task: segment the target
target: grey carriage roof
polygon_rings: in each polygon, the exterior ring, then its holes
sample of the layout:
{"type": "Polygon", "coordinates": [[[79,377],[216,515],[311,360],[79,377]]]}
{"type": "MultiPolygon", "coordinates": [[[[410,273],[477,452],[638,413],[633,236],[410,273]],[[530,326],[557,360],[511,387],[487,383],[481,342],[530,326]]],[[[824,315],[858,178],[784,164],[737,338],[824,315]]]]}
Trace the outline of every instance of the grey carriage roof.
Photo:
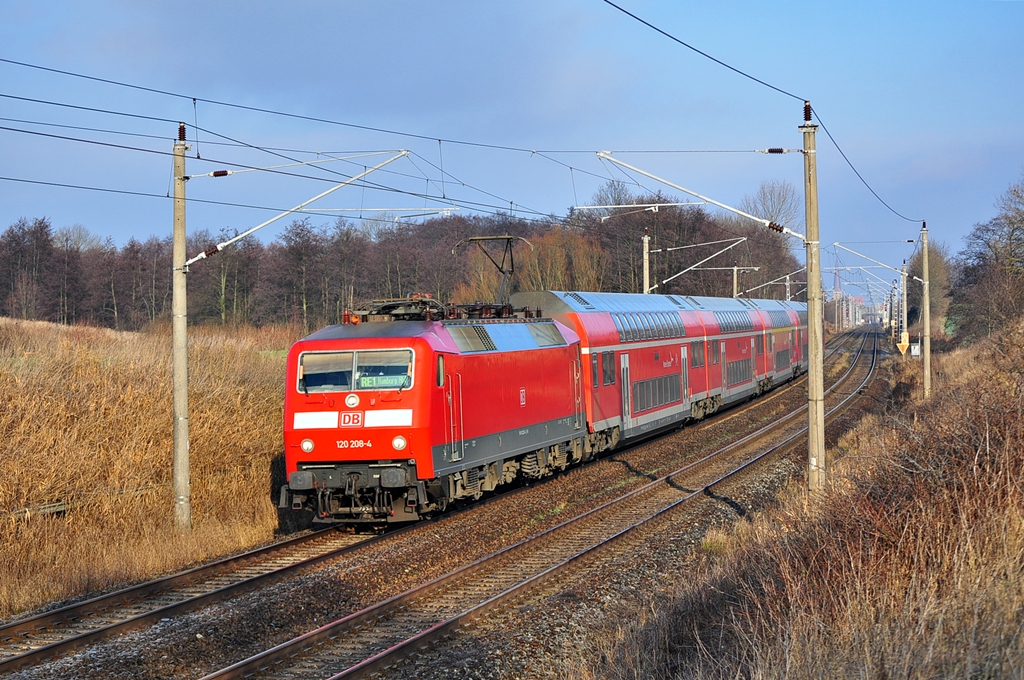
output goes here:
{"type": "Polygon", "coordinates": [[[806,312],[806,304],[801,302],[760,299],[700,297],[695,296],[559,291],[518,292],[512,296],[512,304],[516,307],[539,307],[546,316],[571,312],[596,312],[709,311],[790,310],[798,313],[806,312]]]}

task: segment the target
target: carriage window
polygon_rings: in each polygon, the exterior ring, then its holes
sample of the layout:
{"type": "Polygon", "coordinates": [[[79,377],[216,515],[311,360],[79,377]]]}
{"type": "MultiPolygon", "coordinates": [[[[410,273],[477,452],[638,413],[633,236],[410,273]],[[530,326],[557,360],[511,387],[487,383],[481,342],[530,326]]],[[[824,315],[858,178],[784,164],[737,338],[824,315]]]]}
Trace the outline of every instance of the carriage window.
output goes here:
{"type": "Polygon", "coordinates": [[[698,368],[704,366],[705,360],[705,356],[704,341],[692,341],[690,349],[691,364],[691,368],[698,368]]]}
{"type": "Polygon", "coordinates": [[[668,337],[668,336],[663,315],[659,312],[653,312],[649,315],[653,319],[658,339],[668,337]]]}
{"type": "Polygon", "coordinates": [[[641,324],[635,313],[627,313],[626,317],[629,322],[634,328],[634,335],[633,340],[644,340],[644,332],[641,324]]]}
{"type": "Polygon", "coordinates": [[[366,351],[356,352],[355,383],[357,389],[404,389],[411,386],[412,378],[412,350],[386,350],[384,351],[366,351]]]}
{"type": "Polygon", "coordinates": [[[614,351],[602,352],[603,382],[604,385],[611,385],[615,384],[616,376],[615,360],[614,351]]]}
{"type": "Polygon", "coordinates": [[[620,342],[625,342],[627,338],[626,331],[618,313],[610,315],[618,331],[619,337],[620,342]]]}
{"type": "Polygon", "coordinates": [[[437,358],[437,366],[436,383],[438,387],[443,387],[445,379],[445,367],[444,356],[439,354],[437,358]]]}
{"type": "Polygon", "coordinates": [[[660,313],[653,313],[649,315],[653,322],[656,330],[656,337],[659,339],[668,337],[668,334],[664,324],[664,319],[660,313]]]}
{"type": "Polygon", "coordinates": [[[641,316],[645,324],[649,331],[649,339],[658,339],[659,335],[656,325],[651,314],[647,313],[641,313],[641,316]]]}
{"type": "Polygon", "coordinates": [[[672,330],[673,336],[680,337],[686,334],[682,332],[681,323],[678,316],[674,314],[670,314],[669,317],[670,326],[672,330]]]}
{"type": "Polygon", "coordinates": [[[623,319],[629,330],[627,334],[627,340],[630,341],[641,339],[639,330],[635,324],[635,320],[633,319],[631,314],[624,314],[623,319]]]}
{"type": "Polygon", "coordinates": [[[672,337],[678,337],[684,335],[684,334],[681,330],[679,317],[675,314],[669,312],[667,315],[667,319],[670,331],[672,337]]]}
{"type": "Polygon", "coordinates": [[[627,317],[634,327],[636,332],[635,333],[634,340],[642,340],[646,339],[646,332],[637,314],[630,311],[627,315],[627,317]]]}
{"type": "Polygon", "coordinates": [[[656,338],[656,333],[654,329],[653,324],[648,315],[644,313],[638,313],[638,316],[640,323],[644,330],[644,339],[650,340],[656,338]]]}
{"type": "Polygon", "coordinates": [[[298,390],[307,392],[350,391],[352,382],[353,352],[319,352],[301,354],[299,358],[298,377],[298,390]]]}
{"type": "Polygon", "coordinates": [[[591,356],[591,365],[592,363],[591,377],[592,387],[596,388],[600,385],[599,380],[600,376],[599,371],[599,354],[594,352],[591,356]]]}

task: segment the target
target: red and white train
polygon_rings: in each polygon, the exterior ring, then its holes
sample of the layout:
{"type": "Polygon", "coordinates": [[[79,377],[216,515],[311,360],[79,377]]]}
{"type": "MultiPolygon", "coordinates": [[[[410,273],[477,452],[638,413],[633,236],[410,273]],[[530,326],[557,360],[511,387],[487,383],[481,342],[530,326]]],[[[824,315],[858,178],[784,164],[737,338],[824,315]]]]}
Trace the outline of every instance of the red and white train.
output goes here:
{"type": "Polygon", "coordinates": [[[475,499],[502,484],[539,478],[592,458],[632,439],[706,416],[731,403],[754,397],[806,370],[806,304],[797,302],[684,296],[544,291],[513,294],[510,305],[446,307],[427,297],[376,302],[369,310],[346,315],[345,323],[325,328],[293,344],[288,357],[284,421],[286,483],[280,490],[279,508],[324,522],[373,523],[412,521],[442,511],[452,502],[475,499]]]}

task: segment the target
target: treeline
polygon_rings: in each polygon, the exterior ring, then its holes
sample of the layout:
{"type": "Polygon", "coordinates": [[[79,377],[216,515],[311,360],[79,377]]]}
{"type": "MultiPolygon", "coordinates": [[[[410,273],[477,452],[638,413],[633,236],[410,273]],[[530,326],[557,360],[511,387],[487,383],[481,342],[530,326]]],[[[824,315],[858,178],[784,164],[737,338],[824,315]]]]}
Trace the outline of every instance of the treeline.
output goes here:
{"type": "Polygon", "coordinates": [[[990,220],[976,224],[964,240],[965,244],[955,259],[949,299],[948,324],[958,342],[967,343],[983,337],[987,337],[1004,328],[1024,314],[1024,178],[1008,188],[996,201],[997,215],[990,220]]]}
{"type": "MultiPolygon", "coordinates": [[[[940,242],[932,242],[929,251],[929,275],[933,337],[960,345],[968,345],[995,334],[1024,316],[1024,179],[1009,187],[997,200],[995,217],[976,224],[965,237],[962,249],[951,255],[946,245],[940,242]]],[[[923,308],[923,288],[917,282],[923,275],[923,254],[919,248],[908,264],[908,321],[912,337],[919,331],[923,308]]]]}
{"type": "MultiPolygon", "coordinates": [[[[339,321],[344,310],[356,308],[370,300],[428,293],[445,302],[494,301],[501,279],[490,260],[472,243],[453,250],[466,237],[509,235],[529,240],[516,246],[514,289],[596,290],[639,293],[643,279],[642,236],[650,235],[650,280],[657,293],[732,296],[733,267],[738,267],[738,290],[749,297],[784,299],[786,274],[792,274],[790,291],[796,300],[805,300],[805,277],[792,251],[802,245],[748,220],[710,214],[698,206],[675,206],[679,199],[662,195],[633,195],[624,184],[611,182],[593,196],[593,204],[631,207],[578,211],[563,219],[527,220],[508,215],[433,218],[415,223],[384,215],[356,222],[341,219],[319,225],[309,218],[294,221],[269,245],[250,237],[193,266],[188,276],[190,322],[235,325],[297,324],[308,330],[339,321]],[[747,240],[685,274],[675,275],[742,237],[747,240]]],[[[21,219],[0,233],[0,315],[68,324],[83,323],[134,331],[171,314],[171,238],[132,239],[120,248],[78,226],[55,229],[46,218],[21,219]]],[[[1024,311],[1024,183],[1021,179],[998,198],[996,216],[973,227],[962,250],[952,256],[937,238],[931,246],[930,273],[933,324],[956,342],[969,342],[1002,329],[1024,311]]],[[[740,205],[743,211],[796,227],[800,197],[784,182],[768,182],[740,205]]],[[[187,252],[192,256],[235,234],[200,232],[189,234],[187,252]]],[[[914,283],[909,288],[909,318],[912,328],[921,311],[921,288],[914,283]]],[[[911,276],[921,276],[921,251],[909,262],[911,276]]],[[[491,256],[500,261],[501,248],[491,243],[491,256]]]]}
{"type": "MultiPolygon", "coordinates": [[[[338,321],[343,313],[372,299],[405,297],[413,293],[430,293],[442,301],[469,302],[495,299],[501,277],[483,252],[472,242],[452,251],[463,238],[512,234],[529,240],[516,246],[513,289],[597,290],[638,293],[642,286],[642,237],[647,230],[652,250],[719,242],[680,251],[656,253],[651,257],[651,285],[724,248],[723,239],[742,237],[749,239],[706,265],[760,268],[741,275],[741,290],[765,283],[800,268],[786,239],[757,225],[716,218],[697,207],[661,206],[657,211],[625,208],[573,214],[564,220],[524,220],[510,216],[440,217],[419,222],[398,221],[385,216],[356,223],[343,219],[321,225],[308,218],[294,221],[269,245],[250,237],[191,267],[188,277],[189,322],[231,325],[295,323],[308,330],[338,321]]],[[[20,219],[0,234],[0,314],[16,318],[99,325],[122,330],[136,330],[171,314],[171,238],[132,239],[120,249],[79,226],[55,229],[46,218],[20,219]]],[[[732,295],[732,271],[697,269],[660,286],[655,292],[725,296],[732,295]]],[[[199,231],[188,235],[189,257],[234,235],[199,231]]],[[[666,196],[632,196],[621,187],[613,187],[618,204],[678,202],[666,196]]],[[[783,298],[785,287],[774,283],[755,292],[756,297],[783,298]]],[[[492,256],[500,261],[501,245],[488,244],[492,256]]]]}

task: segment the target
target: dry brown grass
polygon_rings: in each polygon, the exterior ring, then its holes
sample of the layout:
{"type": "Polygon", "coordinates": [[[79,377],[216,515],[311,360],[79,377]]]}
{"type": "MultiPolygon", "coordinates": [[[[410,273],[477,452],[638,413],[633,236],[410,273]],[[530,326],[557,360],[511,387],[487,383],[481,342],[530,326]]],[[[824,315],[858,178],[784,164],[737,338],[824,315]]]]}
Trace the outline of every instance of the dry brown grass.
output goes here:
{"type": "Polygon", "coordinates": [[[32,607],[179,568],[271,539],[277,522],[270,491],[271,460],[281,452],[284,351],[298,335],[293,329],[231,329],[190,328],[190,443],[193,532],[180,536],[171,525],[172,416],[169,325],[135,333],[0,319],[0,614],[2,618],[32,607]],[[9,511],[62,501],[71,509],[63,515],[24,517],[9,511]]]}
{"type": "MultiPolygon", "coordinates": [[[[811,503],[801,491],[793,491],[780,507],[751,523],[740,523],[731,535],[715,529],[705,540],[701,573],[680,587],[673,601],[617,630],[612,639],[596,640],[594,657],[610,661],[580,669],[578,674],[604,678],[836,678],[1024,677],[1024,431],[1020,422],[1024,392],[1024,330],[1022,326],[996,343],[942,357],[936,364],[935,397],[928,403],[913,401],[901,412],[872,417],[840,442],[848,456],[836,467],[830,492],[811,503]]],[[[919,397],[918,364],[896,364],[893,393],[899,398],[919,397]]]]}

